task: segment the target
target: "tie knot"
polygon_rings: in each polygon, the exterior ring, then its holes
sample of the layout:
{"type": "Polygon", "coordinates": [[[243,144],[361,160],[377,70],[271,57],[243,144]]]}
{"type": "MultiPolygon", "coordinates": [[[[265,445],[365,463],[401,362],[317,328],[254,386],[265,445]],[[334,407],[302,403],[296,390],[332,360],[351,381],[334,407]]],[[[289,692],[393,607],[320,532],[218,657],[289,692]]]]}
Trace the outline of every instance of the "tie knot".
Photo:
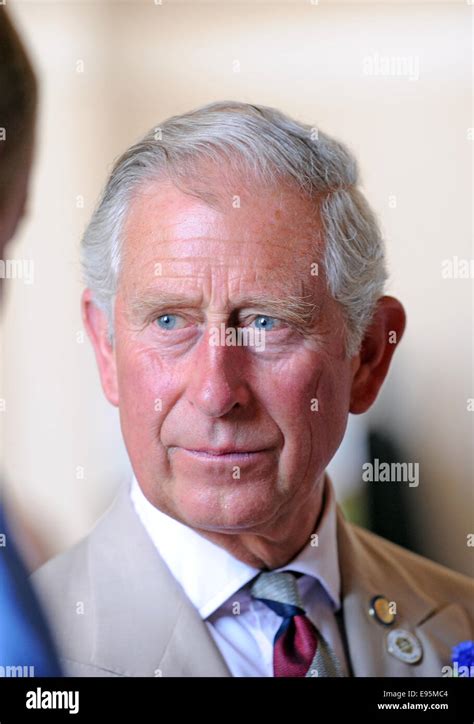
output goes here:
{"type": "Polygon", "coordinates": [[[305,613],[297,584],[297,575],[289,571],[278,572],[270,571],[265,571],[260,573],[252,585],[250,590],[250,594],[252,598],[263,601],[279,614],[283,616],[303,614],[305,613]]]}

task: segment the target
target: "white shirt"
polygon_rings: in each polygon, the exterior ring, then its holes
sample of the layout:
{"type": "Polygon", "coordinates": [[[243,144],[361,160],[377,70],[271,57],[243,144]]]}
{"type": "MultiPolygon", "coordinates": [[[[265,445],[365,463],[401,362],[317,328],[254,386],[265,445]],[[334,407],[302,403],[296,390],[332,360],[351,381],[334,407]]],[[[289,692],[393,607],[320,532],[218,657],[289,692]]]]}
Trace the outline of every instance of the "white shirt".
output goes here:
{"type": "MultiPolygon", "coordinates": [[[[130,493],[135,510],[163,560],[205,622],[233,677],[273,677],[273,640],[282,619],[265,604],[250,597],[249,584],[261,571],[237,559],[224,549],[208,540],[191,528],[160,511],[147,500],[134,477],[130,493]]],[[[338,561],[336,525],[336,501],[330,478],[325,475],[324,508],[317,531],[317,547],[309,541],[295,558],[277,571],[291,570],[303,572],[297,583],[307,615],[333,649],[341,664],[344,674],[348,675],[347,663],[341,635],[335,615],[340,608],[340,577],[338,561]]]]}

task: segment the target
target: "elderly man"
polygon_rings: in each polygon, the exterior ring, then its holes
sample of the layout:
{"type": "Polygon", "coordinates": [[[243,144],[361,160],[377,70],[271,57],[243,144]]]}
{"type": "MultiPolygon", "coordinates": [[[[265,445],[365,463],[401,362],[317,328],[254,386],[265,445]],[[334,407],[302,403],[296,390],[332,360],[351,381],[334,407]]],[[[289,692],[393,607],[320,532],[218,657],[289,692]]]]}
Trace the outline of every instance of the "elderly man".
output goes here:
{"type": "Polygon", "coordinates": [[[83,297],[83,315],[95,352],[105,396],[120,412],[122,431],[135,476],[85,540],[40,568],[34,578],[49,610],[68,674],[85,676],[442,676],[453,646],[472,637],[473,589],[470,580],[347,523],[338,507],[326,468],[342,441],[349,413],[364,413],[376,399],[405,326],[405,313],[399,301],[382,293],[386,276],[383,244],[375,218],[357,187],[357,164],[346,148],[335,140],[269,107],[222,101],[167,120],[118,159],[82,243],[87,288],[83,297]],[[247,330],[247,335],[227,335],[228,330],[247,330]]]}

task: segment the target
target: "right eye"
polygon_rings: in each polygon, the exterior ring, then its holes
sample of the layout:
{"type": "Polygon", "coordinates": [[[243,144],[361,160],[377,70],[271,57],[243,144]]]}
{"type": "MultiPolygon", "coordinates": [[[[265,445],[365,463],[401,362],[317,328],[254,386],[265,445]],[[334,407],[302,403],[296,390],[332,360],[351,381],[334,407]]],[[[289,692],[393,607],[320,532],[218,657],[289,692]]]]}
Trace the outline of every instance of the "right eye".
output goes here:
{"type": "Polygon", "coordinates": [[[163,314],[154,321],[160,329],[165,330],[171,330],[182,329],[185,325],[185,321],[183,317],[179,315],[173,314],[163,314]],[[183,324],[180,326],[180,319],[183,324]]]}

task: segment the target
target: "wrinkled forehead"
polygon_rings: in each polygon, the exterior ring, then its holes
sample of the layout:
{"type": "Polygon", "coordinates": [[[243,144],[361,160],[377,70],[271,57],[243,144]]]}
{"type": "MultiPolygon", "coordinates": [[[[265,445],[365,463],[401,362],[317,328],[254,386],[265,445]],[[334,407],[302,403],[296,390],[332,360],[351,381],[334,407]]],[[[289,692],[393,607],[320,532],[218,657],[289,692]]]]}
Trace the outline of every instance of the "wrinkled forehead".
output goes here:
{"type": "Polygon", "coordinates": [[[320,270],[321,248],[321,230],[317,206],[290,189],[271,189],[247,188],[236,181],[234,190],[229,182],[221,190],[211,190],[209,202],[180,191],[170,182],[156,181],[142,187],[132,200],[123,230],[123,242],[121,284],[127,287],[133,286],[135,292],[142,287],[149,289],[155,280],[162,286],[176,281],[211,280],[272,287],[275,292],[301,291],[302,286],[313,286],[320,270]]]}

